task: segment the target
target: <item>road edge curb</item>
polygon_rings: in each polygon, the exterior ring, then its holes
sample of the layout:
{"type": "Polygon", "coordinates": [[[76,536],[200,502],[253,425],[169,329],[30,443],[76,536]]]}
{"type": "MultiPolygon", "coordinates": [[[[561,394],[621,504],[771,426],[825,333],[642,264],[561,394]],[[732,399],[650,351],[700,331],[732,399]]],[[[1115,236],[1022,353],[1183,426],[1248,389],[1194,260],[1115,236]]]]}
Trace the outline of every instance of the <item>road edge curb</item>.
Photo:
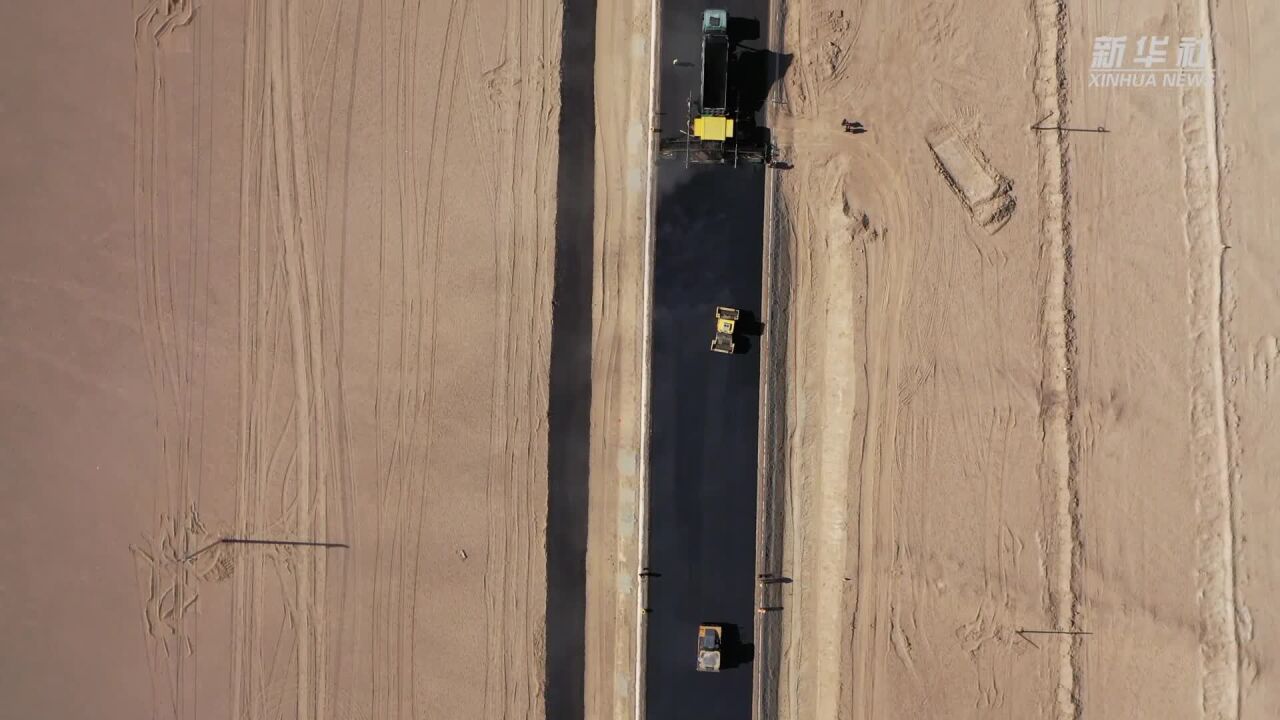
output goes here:
{"type": "Polygon", "coordinates": [[[654,126],[658,97],[658,35],[662,0],[650,0],[649,57],[649,100],[645,124],[647,128],[645,167],[646,185],[643,265],[644,275],[642,294],[641,343],[640,442],[638,464],[639,499],[637,525],[638,534],[635,575],[639,582],[637,591],[634,686],[634,720],[643,720],[645,714],[647,638],[646,610],[648,601],[648,582],[641,576],[648,561],[648,551],[650,408],[653,285],[655,192],[656,188],[654,126]]]}

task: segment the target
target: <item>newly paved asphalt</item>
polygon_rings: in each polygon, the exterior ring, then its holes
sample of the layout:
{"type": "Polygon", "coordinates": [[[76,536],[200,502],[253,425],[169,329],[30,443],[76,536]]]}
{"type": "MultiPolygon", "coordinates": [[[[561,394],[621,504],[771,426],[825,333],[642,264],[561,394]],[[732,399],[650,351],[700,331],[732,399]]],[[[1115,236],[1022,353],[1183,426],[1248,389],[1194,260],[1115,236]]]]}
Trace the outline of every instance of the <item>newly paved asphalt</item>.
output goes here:
{"type": "MultiPolygon", "coordinates": [[[[738,337],[739,353],[729,356],[710,352],[715,305],[735,306],[758,320],[762,306],[762,247],[764,170],[754,167],[685,167],[677,161],[658,164],[652,344],[649,540],[648,621],[645,688],[647,716],[655,720],[747,720],[751,715],[759,378],[759,337],[750,335],[752,321],[738,337]],[[696,632],[702,621],[737,627],[738,644],[727,648],[723,671],[717,674],[696,672],[696,632]]],[[[666,2],[661,19],[661,121],[667,135],[684,121],[687,95],[698,92],[700,24],[704,4],[666,2]],[[693,68],[672,65],[675,58],[692,63],[693,68]]],[[[757,18],[765,31],[767,2],[714,3],[734,17],[757,18]]]]}

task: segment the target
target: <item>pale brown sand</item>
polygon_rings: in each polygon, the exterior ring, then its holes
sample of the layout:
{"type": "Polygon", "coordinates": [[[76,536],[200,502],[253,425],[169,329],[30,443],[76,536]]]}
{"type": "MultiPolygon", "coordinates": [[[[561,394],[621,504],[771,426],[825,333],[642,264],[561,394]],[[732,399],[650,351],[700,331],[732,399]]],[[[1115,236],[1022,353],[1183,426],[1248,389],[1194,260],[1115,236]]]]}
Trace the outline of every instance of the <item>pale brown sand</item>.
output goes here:
{"type": "Polygon", "coordinates": [[[1280,447],[1265,428],[1276,427],[1278,215],[1266,189],[1275,185],[1279,93],[1262,68],[1274,66],[1280,18],[1262,3],[1130,3],[1095,6],[1020,3],[978,8],[950,2],[857,4],[786,2],[784,51],[795,55],[775,124],[796,168],[779,179],[779,267],[790,280],[770,322],[784,331],[771,381],[784,408],[781,473],[782,572],[796,581],[777,590],[783,641],[775,702],[779,718],[1108,717],[1264,718],[1280,712],[1274,667],[1280,639],[1270,628],[1279,573],[1274,544],[1280,447]],[[1213,88],[1100,89],[1086,86],[1094,36],[1126,35],[1170,35],[1172,59],[1179,36],[1210,36],[1219,74],[1213,88]],[[1000,185],[1004,177],[1015,206],[994,228],[972,206],[1000,185]],[[1033,132],[1028,127],[1045,116],[1073,127],[1108,127],[1109,134],[1033,132]],[[855,137],[839,131],[842,117],[863,121],[870,132],[855,137]],[[1089,636],[1018,635],[1023,630],[1087,630],[1089,636]]]}
{"type": "Polygon", "coordinates": [[[586,603],[585,718],[632,718],[636,710],[638,658],[643,651],[636,631],[642,590],[637,576],[639,545],[643,522],[643,485],[646,427],[645,359],[647,351],[646,238],[650,105],[652,4],[635,0],[605,0],[597,5],[596,67],[595,258],[591,424],[590,494],[586,603]]]}
{"type": "Polygon", "coordinates": [[[138,330],[131,227],[132,17],[102,3],[80,2],[77,8],[41,3],[8,10],[0,31],[6,74],[0,85],[0,207],[4,219],[0,242],[0,393],[5,410],[0,430],[0,685],[5,716],[34,718],[149,717],[151,692],[130,546],[156,521],[143,491],[160,470],[154,454],[155,401],[138,330]]]}
{"type": "Polygon", "coordinates": [[[128,8],[81,2],[30,5],[5,22],[4,202],[4,490],[0,689],[8,716],[62,718],[280,718],[539,717],[545,680],[547,410],[556,174],[560,5],[553,3],[292,3],[246,0],[214,3],[157,2],[128,8]],[[185,555],[225,535],[337,541],[349,550],[220,545],[185,563],[185,555]]]}

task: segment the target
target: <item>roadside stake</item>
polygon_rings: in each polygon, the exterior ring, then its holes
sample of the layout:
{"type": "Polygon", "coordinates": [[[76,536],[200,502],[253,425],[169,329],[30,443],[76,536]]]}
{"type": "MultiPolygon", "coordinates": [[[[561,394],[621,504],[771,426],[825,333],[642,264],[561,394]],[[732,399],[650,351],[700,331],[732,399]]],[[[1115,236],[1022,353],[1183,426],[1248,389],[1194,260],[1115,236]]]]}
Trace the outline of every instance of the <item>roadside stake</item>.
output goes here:
{"type": "Polygon", "coordinates": [[[1109,130],[1102,126],[1098,126],[1094,129],[1084,128],[1074,128],[1058,126],[1043,126],[1040,124],[1053,115],[1051,113],[1038,121],[1030,127],[1031,130],[1040,131],[1058,130],[1068,132],[1103,133],[1109,133],[1109,130]]]}
{"type": "Polygon", "coordinates": [[[1094,633],[1087,631],[1074,631],[1017,629],[1014,633],[1021,637],[1034,647],[1040,649],[1039,645],[1030,639],[1027,635],[1034,634],[1050,634],[1080,636],[1091,635],[1094,633]]]}
{"type": "Polygon", "coordinates": [[[320,541],[283,540],[225,537],[217,540],[199,549],[183,558],[182,562],[186,562],[220,544],[252,544],[297,546],[326,548],[339,548],[350,549],[349,545],[345,543],[320,541]]]}

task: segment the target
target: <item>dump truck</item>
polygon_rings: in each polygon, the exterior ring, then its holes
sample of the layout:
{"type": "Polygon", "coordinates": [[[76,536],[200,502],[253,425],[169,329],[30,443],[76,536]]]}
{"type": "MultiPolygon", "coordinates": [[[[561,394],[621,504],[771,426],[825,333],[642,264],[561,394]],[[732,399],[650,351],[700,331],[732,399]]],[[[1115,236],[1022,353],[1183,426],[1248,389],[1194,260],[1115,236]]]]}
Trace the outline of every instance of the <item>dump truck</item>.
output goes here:
{"type": "Polygon", "coordinates": [[[702,25],[702,67],[699,111],[693,119],[693,136],[700,140],[722,142],[734,136],[734,119],[728,116],[729,66],[731,45],[728,33],[728,16],[726,11],[709,9],[703,12],[702,25]]]}
{"type": "Polygon", "coordinates": [[[698,636],[698,649],[697,670],[701,672],[719,672],[721,667],[721,648],[723,633],[722,625],[699,625],[698,636]]]}
{"type": "Polygon", "coordinates": [[[686,164],[761,164],[771,162],[772,148],[749,114],[742,115],[736,104],[735,74],[733,70],[738,51],[729,33],[729,17],[727,11],[720,9],[707,9],[702,12],[701,43],[701,74],[698,100],[689,97],[685,127],[680,135],[660,139],[658,153],[660,159],[683,159],[686,164]]]}
{"type": "Polygon", "coordinates": [[[715,310],[715,333],[711,345],[711,351],[727,354],[733,354],[735,350],[734,334],[736,329],[736,324],[740,317],[740,310],[731,307],[717,306],[715,310]]]}

